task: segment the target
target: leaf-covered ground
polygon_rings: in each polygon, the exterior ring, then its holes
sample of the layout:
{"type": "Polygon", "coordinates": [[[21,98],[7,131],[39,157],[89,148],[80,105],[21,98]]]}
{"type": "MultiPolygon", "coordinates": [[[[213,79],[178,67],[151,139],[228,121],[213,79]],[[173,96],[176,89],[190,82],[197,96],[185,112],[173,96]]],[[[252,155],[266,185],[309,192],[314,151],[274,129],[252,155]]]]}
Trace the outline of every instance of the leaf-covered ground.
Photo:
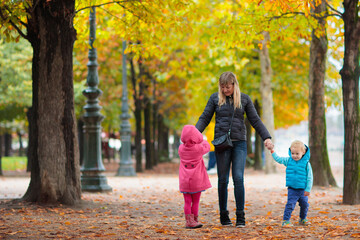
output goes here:
{"type": "MultiPolygon", "coordinates": [[[[0,239],[353,239],[360,238],[360,205],[350,206],[341,204],[342,194],[342,188],[314,188],[311,194],[308,218],[311,222],[311,226],[302,226],[297,224],[299,208],[297,206],[292,215],[293,227],[284,228],[280,226],[287,192],[284,186],[285,180],[282,168],[277,174],[266,175],[261,172],[246,170],[245,180],[246,190],[246,227],[238,229],[232,226],[224,227],[219,224],[219,218],[217,198],[216,175],[209,176],[213,187],[202,194],[199,217],[204,226],[199,229],[185,229],[185,223],[183,211],[183,197],[178,191],[177,164],[162,164],[154,170],[139,174],[135,177],[114,177],[114,172],[107,173],[109,185],[113,187],[113,191],[109,193],[82,193],[82,203],[75,207],[61,206],[43,206],[9,200],[0,200],[0,239]]],[[[232,181],[229,183],[229,209],[233,223],[235,221],[235,207],[232,181]]],[[[6,178],[1,178],[1,184],[12,184],[12,179],[6,178]]]]}

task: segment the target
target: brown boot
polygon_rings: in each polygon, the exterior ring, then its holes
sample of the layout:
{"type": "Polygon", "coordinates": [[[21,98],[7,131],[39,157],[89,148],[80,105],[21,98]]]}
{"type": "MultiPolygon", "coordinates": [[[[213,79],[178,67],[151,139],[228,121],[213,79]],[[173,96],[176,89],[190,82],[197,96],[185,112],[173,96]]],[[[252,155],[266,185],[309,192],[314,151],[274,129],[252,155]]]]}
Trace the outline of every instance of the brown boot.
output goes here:
{"type": "Polygon", "coordinates": [[[202,227],[202,225],[198,223],[194,220],[194,215],[192,214],[187,214],[185,215],[186,219],[186,228],[191,229],[198,228],[202,227]]]}

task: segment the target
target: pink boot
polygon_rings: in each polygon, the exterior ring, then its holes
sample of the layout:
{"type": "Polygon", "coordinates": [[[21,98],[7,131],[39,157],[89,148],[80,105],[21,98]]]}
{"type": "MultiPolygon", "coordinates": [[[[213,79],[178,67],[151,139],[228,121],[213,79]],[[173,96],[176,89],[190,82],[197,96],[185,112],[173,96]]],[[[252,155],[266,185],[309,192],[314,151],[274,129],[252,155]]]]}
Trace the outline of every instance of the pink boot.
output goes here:
{"type": "Polygon", "coordinates": [[[201,225],[203,224],[199,223],[198,219],[198,215],[194,215],[194,221],[201,225]]]}
{"type": "Polygon", "coordinates": [[[192,214],[187,214],[185,215],[186,219],[186,228],[191,229],[198,228],[202,227],[202,224],[200,224],[194,220],[194,215],[192,214]]]}

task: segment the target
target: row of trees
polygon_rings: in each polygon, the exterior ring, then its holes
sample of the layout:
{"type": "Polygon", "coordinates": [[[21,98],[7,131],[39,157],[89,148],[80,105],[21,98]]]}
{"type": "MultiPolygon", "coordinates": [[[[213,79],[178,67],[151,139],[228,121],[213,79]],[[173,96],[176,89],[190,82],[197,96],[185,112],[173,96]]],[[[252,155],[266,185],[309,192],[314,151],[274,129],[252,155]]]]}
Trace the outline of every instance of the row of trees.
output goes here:
{"type": "MultiPolygon", "coordinates": [[[[327,155],[324,114],[326,107],[338,100],[333,88],[325,86],[325,75],[328,82],[337,78],[331,65],[325,68],[327,43],[325,30],[332,32],[332,36],[345,34],[344,64],[342,72],[345,119],[345,153],[345,170],[353,174],[345,174],[344,189],[344,203],[359,203],[359,131],[358,127],[359,111],[359,24],[356,17],[357,1],[343,1],[343,8],[334,0],[334,7],[321,2],[295,1],[199,1],[195,4],[191,1],[127,1],[107,3],[96,1],[77,3],[69,1],[6,1],[0,4],[0,14],[2,25],[2,35],[13,40],[19,40],[14,31],[31,43],[34,52],[32,69],[33,95],[31,122],[33,122],[33,148],[29,150],[34,160],[31,183],[26,197],[33,201],[47,201],[73,203],[80,199],[77,141],[75,131],[75,120],[73,76],[76,83],[84,80],[86,72],[86,62],[87,12],[90,5],[98,5],[100,15],[97,46],[101,63],[99,88],[104,91],[104,108],[108,126],[115,128],[120,125],[115,120],[120,114],[113,109],[119,108],[120,82],[121,75],[117,67],[121,61],[119,47],[122,40],[128,40],[130,45],[127,51],[130,57],[130,81],[134,102],[133,109],[136,121],[136,141],[139,142],[143,122],[146,132],[147,144],[153,144],[157,129],[178,129],[185,123],[195,123],[211,93],[216,90],[217,75],[226,70],[231,70],[238,74],[243,90],[262,103],[262,116],[270,131],[305,119],[309,112],[309,136],[314,164],[319,164],[318,170],[321,174],[314,173],[317,185],[334,185],[327,155]],[[343,29],[337,22],[329,18],[334,15],[343,19],[343,29]],[[74,48],[75,35],[74,22],[78,33],[74,48]],[[54,169],[63,169],[59,172],[54,176],[54,169]],[[309,110],[306,105],[309,90],[309,110]],[[159,125],[154,120],[160,118],[159,125]],[[73,50],[76,58],[73,62],[73,50]],[[143,120],[141,112],[145,113],[143,120]]],[[[335,59],[337,55],[336,41],[331,41],[334,46],[331,54],[335,59]]],[[[147,158],[159,159],[153,155],[158,151],[150,150],[147,158]]],[[[273,166],[267,164],[266,171],[273,172],[273,166]]],[[[155,149],[151,145],[146,149],[155,149]]]]}

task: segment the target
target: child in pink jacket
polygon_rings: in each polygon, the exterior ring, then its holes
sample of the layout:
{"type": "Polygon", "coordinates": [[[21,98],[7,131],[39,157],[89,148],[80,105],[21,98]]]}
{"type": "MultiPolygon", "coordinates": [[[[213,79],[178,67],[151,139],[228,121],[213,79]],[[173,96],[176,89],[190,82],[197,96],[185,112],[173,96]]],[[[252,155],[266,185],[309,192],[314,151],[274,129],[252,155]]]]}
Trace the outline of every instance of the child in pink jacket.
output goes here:
{"type": "Polygon", "coordinates": [[[180,191],[184,196],[184,210],[186,221],[186,228],[199,228],[203,226],[198,221],[198,215],[201,192],[211,187],[211,185],[206,169],[203,158],[203,155],[209,152],[210,146],[208,142],[204,140],[202,134],[192,125],[185,125],[182,131],[181,138],[182,143],[179,147],[180,164],[179,169],[179,187],[180,191]]]}

